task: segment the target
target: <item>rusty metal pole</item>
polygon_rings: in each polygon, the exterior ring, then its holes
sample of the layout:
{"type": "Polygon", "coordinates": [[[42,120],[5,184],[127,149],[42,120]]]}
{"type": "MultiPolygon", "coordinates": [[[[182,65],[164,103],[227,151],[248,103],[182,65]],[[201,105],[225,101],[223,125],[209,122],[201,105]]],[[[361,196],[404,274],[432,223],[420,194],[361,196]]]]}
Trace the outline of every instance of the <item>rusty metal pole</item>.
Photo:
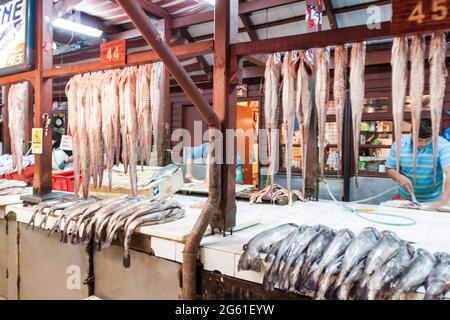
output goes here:
{"type": "MultiPolygon", "coordinates": [[[[140,31],[143,37],[152,48],[159,56],[185,93],[197,109],[210,128],[221,130],[221,125],[220,120],[207,101],[171,50],[167,44],[163,42],[157,31],[149,21],[149,19],[136,1],[117,0],[117,2],[127,14],[136,28],[140,31]]],[[[220,175],[220,166],[214,161],[210,164],[209,187],[209,195],[205,209],[203,209],[186,242],[183,254],[182,278],[183,282],[182,289],[183,299],[195,299],[196,295],[196,266],[200,242],[204,235],[213,215],[217,212],[221,196],[220,175]]],[[[216,142],[210,137],[210,141],[212,144],[216,142]]]]}
{"type": "MultiPolygon", "coordinates": [[[[214,31],[215,42],[214,51],[213,99],[213,107],[222,122],[222,131],[224,139],[223,144],[223,157],[224,163],[221,168],[221,185],[223,189],[219,210],[211,222],[211,227],[226,230],[235,226],[236,222],[235,184],[236,174],[236,141],[234,133],[236,128],[236,109],[237,99],[235,90],[235,81],[231,81],[231,78],[237,78],[236,74],[237,70],[237,61],[232,61],[230,45],[238,42],[238,0],[216,0],[215,6],[214,31]],[[230,136],[226,134],[227,129],[233,129],[233,135],[230,136]],[[232,158],[233,162],[229,163],[224,160],[232,158]],[[235,68],[232,71],[232,64],[235,68]]],[[[245,160],[245,155],[240,156],[245,160]]],[[[237,60],[237,57],[232,57],[237,60]]]]}

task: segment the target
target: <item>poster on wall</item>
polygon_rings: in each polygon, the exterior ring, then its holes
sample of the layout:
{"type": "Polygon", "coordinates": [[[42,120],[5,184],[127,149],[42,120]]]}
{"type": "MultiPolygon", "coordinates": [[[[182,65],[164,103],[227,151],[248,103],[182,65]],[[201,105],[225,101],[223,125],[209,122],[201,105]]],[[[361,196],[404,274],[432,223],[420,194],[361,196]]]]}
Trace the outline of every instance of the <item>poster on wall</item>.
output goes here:
{"type": "Polygon", "coordinates": [[[0,0],[0,76],[11,74],[32,69],[34,60],[34,0],[0,0]]]}

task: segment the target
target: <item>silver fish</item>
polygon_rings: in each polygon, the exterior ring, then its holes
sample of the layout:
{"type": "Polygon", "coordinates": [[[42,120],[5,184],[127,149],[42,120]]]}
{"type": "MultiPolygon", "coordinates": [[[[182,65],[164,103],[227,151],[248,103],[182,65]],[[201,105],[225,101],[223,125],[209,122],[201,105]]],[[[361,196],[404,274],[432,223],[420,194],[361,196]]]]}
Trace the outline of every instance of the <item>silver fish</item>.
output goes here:
{"type": "Polygon", "coordinates": [[[350,244],[347,248],[344,255],[343,260],[342,270],[336,280],[334,284],[335,289],[341,285],[348,274],[356,264],[367,256],[370,251],[376,244],[380,236],[380,234],[376,229],[372,228],[365,228],[350,244]]]}
{"type": "Polygon", "coordinates": [[[316,269],[310,275],[307,280],[306,285],[307,288],[314,291],[317,289],[319,282],[320,277],[325,268],[338,257],[342,255],[353,239],[355,235],[350,230],[346,229],[341,229],[336,235],[336,236],[325,251],[316,269]]]}
{"type": "Polygon", "coordinates": [[[442,299],[450,289],[450,254],[439,252],[434,255],[437,261],[437,263],[433,270],[429,276],[425,284],[426,292],[424,300],[431,300],[442,299]]]}
{"type": "Polygon", "coordinates": [[[325,270],[320,279],[318,288],[316,293],[314,297],[315,300],[325,300],[326,298],[327,293],[330,287],[332,286],[333,282],[333,277],[339,274],[342,268],[343,256],[341,255],[328,265],[325,270]]]}
{"type": "Polygon", "coordinates": [[[359,286],[357,294],[357,298],[361,300],[367,298],[367,290],[366,286],[369,279],[373,272],[380,269],[384,264],[387,261],[391,258],[397,253],[401,246],[401,241],[396,234],[390,231],[383,231],[380,239],[374,248],[372,249],[367,257],[365,266],[359,286]]]}
{"type": "Polygon", "coordinates": [[[435,259],[430,253],[423,249],[418,249],[413,260],[403,273],[398,283],[394,288],[390,296],[390,300],[398,300],[404,292],[414,290],[418,287],[423,284],[432,271],[434,267],[435,263],[435,259]]]}
{"type": "Polygon", "coordinates": [[[293,265],[293,271],[290,273],[289,278],[289,287],[288,292],[299,292],[300,289],[298,285],[300,276],[300,271],[302,266],[305,259],[305,252],[297,257],[292,265],[293,265]]]}
{"type": "Polygon", "coordinates": [[[161,179],[164,179],[173,175],[179,168],[179,167],[173,164],[170,164],[162,168],[153,175],[148,183],[138,186],[141,187],[145,187],[152,183],[152,182],[157,181],[161,179]]]}
{"type": "Polygon", "coordinates": [[[352,289],[357,281],[361,278],[363,269],[364,269],[365,259],[362,259],[351,271],[340,286],[337,292],[336,298],[339,300],[347,300],[349,297],[352,289]]]}
{"type": "Polygon", "coordinates": [[[299,228],[296,224],[284,224],[273,228],[269,229],[262,232],[257,235],[250,240],[243,248],[244,252],[239,259],[238,268],[239,271],[244,270],[252,270],[257,272],[261,272],[261,267],[262,261],[260,258],[260,254],[267,254],[270,249],[272,245],[276,243],[282,239],[288,234],[299,228]]]}
{"type": "Polygon", "coordinates": [[[302,267],[301,272],[301,281],[304,282],[314,262],[320,258],[328,247],[331,242],[335,236],[335,231],[330,229],[325,229],[320,232],[311,242],[306,250],[306,254],[305,261],[302,267]]]}
{"type": "Polygon", "coordinates": [[[370,278],[367,284],[367,300],[374,300],[377,296],[378,292],[386,285],[393,282],[403,271],[410,263],[413,257],[415,249],[409,243],[402,241],[401,245],[398,251],[394,257],[393,257],[382,266],[381,269],[375,271],[370,278]]]}

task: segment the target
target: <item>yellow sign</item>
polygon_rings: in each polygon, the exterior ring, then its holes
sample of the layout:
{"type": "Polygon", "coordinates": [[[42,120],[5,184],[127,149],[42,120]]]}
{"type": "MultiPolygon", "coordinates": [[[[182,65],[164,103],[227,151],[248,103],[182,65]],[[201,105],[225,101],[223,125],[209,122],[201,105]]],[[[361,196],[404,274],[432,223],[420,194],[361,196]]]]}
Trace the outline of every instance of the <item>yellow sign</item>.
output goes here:
{"type": "Polygon", "coordinates": [[[43,152],[43,128],[33,128],[32,131],[32,153],[35,154],[42,154],[43,152]]]}

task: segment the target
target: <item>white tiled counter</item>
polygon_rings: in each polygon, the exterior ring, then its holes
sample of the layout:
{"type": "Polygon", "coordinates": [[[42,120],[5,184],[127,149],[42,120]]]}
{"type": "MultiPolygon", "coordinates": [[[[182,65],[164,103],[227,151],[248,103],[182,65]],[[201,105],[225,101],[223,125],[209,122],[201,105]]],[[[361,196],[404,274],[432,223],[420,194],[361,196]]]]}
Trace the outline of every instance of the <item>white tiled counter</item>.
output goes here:
{"type": "MultiPolygon", "coordinates": [[[[228,276],[257,283],[262,283],[263,274],[250,271],[238,271],[237,266],[243,247],[252,237],[265,230],[286,223],[295,223],[299,225],[311,225],[322,224],[335,229],[347,228],[356,233],[369,226],[382,230],[390,230],[396,232],[400,238],[412,242],[416,248],[421,247],[433,252],[440,251],[450,252],[450,214],[410,210],[397,210],[393,208],[378,208],[381,212],[394,213],[399,216],[408,217],[416,221],[413,226],[393,226],[383,225],[362,219],[350,211],[345,211],[341,205],[329,201],[311,202],[296,202],[290,207],[265,204],[251,205],[247,202],[237,201],[237,229],[225,237],[219,234],[211,235],[210,228],[201,243],[200,258],[206,271],[217,271],[228,276]]],[[[184,244],[201,210],[190,206],[206,201],[205,197],[174,195],[173,199],[179,201],[186,211],[186,217],[180,220],[164,224],[139,228],[136,232],[150,237],[150,244],[155,256],[161,258],[181,263],[184,244]]],[[[11,211],[15,213],[18,222],[28,223],[32,213],[32,208],[16,204],[7,206],[6,213],[11,211]]],[[[378,216],[372,213],[363,215],[379,221],[395,223],[405,222],[397,217],[378,216]]],[[[374,205],[360,205],[359,207],[375,209],[374,205]]],[[[48,227],[52,226],[55,218],[51,217],[48,223],[48,227]]],[[[37,226],[42,218],[37,216],[37,226]]]]}

